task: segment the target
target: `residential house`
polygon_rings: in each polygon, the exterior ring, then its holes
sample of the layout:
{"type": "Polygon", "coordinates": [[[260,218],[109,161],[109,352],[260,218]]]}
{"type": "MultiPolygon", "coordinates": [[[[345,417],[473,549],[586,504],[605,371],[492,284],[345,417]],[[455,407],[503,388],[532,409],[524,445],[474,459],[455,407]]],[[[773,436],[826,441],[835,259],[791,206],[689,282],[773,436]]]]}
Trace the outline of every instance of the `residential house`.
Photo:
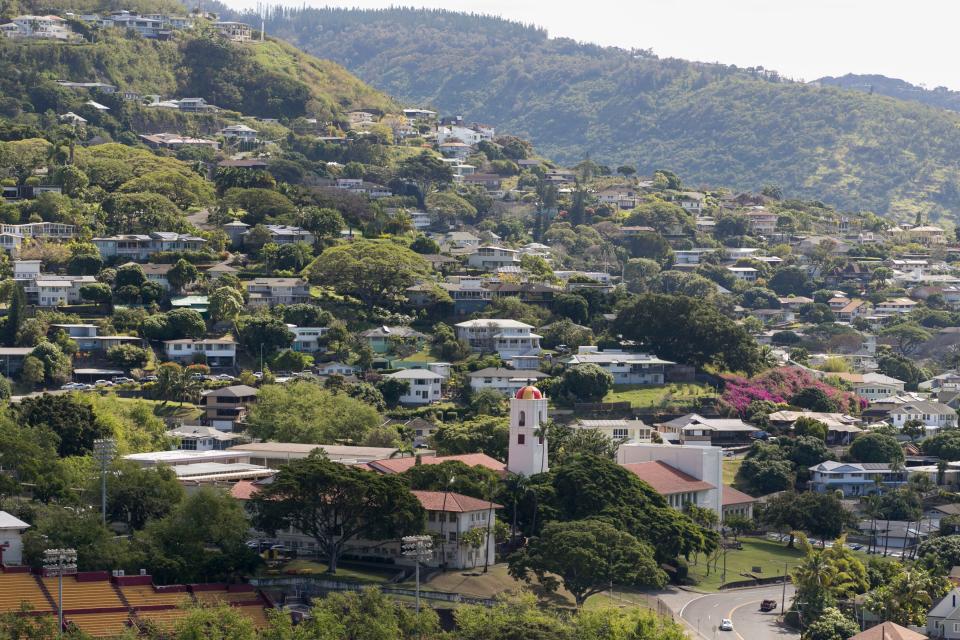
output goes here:
{"type": "Polygon", "coordinates": [[[84,82],[62,81],[57,81],[57,84],[62,87],[72,89],[76,91],[85,91],[90,92],[95,91],[106,94],[112,94],[117,91],[117,87],[111,84],[99,82],[84,82]]]}
{"type": "Polygon", "coordinates": [[[689,503],[715,511],[719,516],[722,512],[723,495],[722,470],[722,449],[714,447],[690,446],[634,442],[626,442],[619,447],[617,453],[617,463],[627,468],[639,477],[649,482],[654,489],[666,496],[671,505],[680,508],[689,503]],[[658,463],[654,467],[648,463],[658,463]],[[643,466],[629,467],[638,464],[643,466]]]}
{"type": "Polygon", "coordinates": [[[504,266],[519,266],[520,262],[519,251],[502,247],[490,246],[483,246],[476,249],[473,253],[468,256],[467,262],[470,267],[492,271],[504,266]]]}
{"type": "Polygon", "coordinates": [[[165,355],[168,360],[187,364],[197,362],[204,363],[211,367],[233,367],[236,362],[236,353],[237,343],[231,338],[214,338],[194,339],[186,338],[180,339],[163,341],[165,355]]]}
{"type": "Polygon", "coordinates": [[[234,433],[220,430],[210,426],[196,425],[192,426],[181,426],[167,431],[166,436],[175,442],[176,450],[195,451],[223,450],[238,444],[242,438],[234,433]]]}
{"type": "Polygon", "coordinates": [[[756,268],[748,267],[727,267],[727,270],[731,272],[736,279],[751,283],[756,281],[759,273],[756,268]]]}
{"type": "Polygon", "coordinates": [[[289,331],[294,334],[294,339],[290,348],[294,351],[305,353],[314,353],[320,351],[323,347],[321,343],[324,335],[329,331],[329,327],[301,327],[291,324],[286,324],[289,331]]]}
{"type": "Polygon", "coordinates": [[[621,209],[628,210],[636,207],[638,200],[636,191],[631,187],[611,187],[600,191],[596,195],[599,203],[611,206],[616,209],[621,209]]]}
{"type": "Polygon", "coordinates": [[[496,174],[482,173],[471,173],[462,177],[460,182],[465,185],[475,185],[483,187],[488,191],[500,191],[502,183],[502,177],[496,174]]]}
{"type": "Polygon", "coordinates": [[[666,383],[666,371],[676,363],[660,359],[652,355],[640,353],[630,353],[619,350],[605,350],[601,351],[595,346],[580,346],[577,353],[567,360],[567,364],[571,366],[582,364],[595,364],[611,374],[615,384],[634,385],[657,385],[666,383]]]}
{"type": "Polygon", "coordinates": [[[79,290],[85,285],[95,283],[97,279],[93,276],[78,276],[47,274],[40,271],[41,264],[39,260],[19,260],[14,262],[14,279],[24,290],[28,303],[43,307],[54,307],[80,303],[82,300],[79,290]]]}
{"type": "Polygon", "coordinates": [[[397,420],[391,420],[384,424],[395,426],[403,429],[412,436],[413,446],[419,450],[428,446],[431,438],[438,428],[438,425],[431,421],[421,417],[417,417],[407,421],[397,420]]]}
{"type": "Polygon", "coordinates": [[[837,286],[845,282],[853,282],[863,286],[867,285],[871,281],[873,269],[871,264],[851,261],[841,266],[835,267],[825,274],[824,278],[826,283],[831,286],[837,286]]]}
{"type": "Polygon", "coordinates": [[[409,384],[409,389],[400,395],[399,400],[401,404],[410,405],[420,405],[438,402],[442,396],[442,385],[445,377],[429,369],[404,369],[384,376],[390,379],[404,381],[409,384]]]}
{"type": "Polygon", "coordinates": [[[474,392],[486,389],[492,389],[505,396],[513,396],[520,389],[527,385],[534,384],[539,380],[549,377],[546,373],[535,370],[522,370],[488,367],[468,374],[470,387],[474,392]]]}
{"type": "Polygon", "coordinates": [[[110,335],[104,336],[98,335],[99,327],[94,324],[51,324],[50,328],[51,332],[64,331],[77,345],[79,352],[105,352],[112,347],[124,344],[131,344],[139,346],[143,343],[143,339],[136,336],[120,335],[110,335]]]}
{"type": "Polygon", "coordinates": [[[960,640],[960,588],[955,588],[929,610],[927,615],[926,630],[930,638],[941,638],[949,640],[960,640]]]}
{"type": "Polygon", "coordinates": [[[196,236],[171,232],[161,232],[157,231],[149,234],[129,234],[97,238],[93,238],[92,242],[98,249],[103,259],[121,258],[141,262],[147,260],[153,254],[163,252],[175,252],[198,251],[202,250],[206,244],[206,239],[196,236]]]}
{"type": "Polygon", "coordinates": [[[367,343],[375,353],[387,353],[393,351],[396,345],[401,342],[411,342],[418,343],[426,339],[427,336],[407,326],[388,326],[384,325],[379,327],[362,332],[360,335],[367,343]]]}
{"type": "Polygon", "coordinates": [[[257,131],[246,125],[240,124],[234,124],[226,127],[220,130],[219,134],[226,139],[244,143],[255,143],[257,140],[257,131]]]}
{"type": "Polygon", "coordinates": [[[877,373],[865,373],[863,374],[853,374],[853,376],[859,377],[859,380],[855,379],[848,380],[851,384],[855,394],[871,402],[902,394],[904,391],[905,382],[883,374],[877,373]]]}
{"type": "Polygon", "coordinates": [[[902,231],[902,235],[905,235],[909,241],[918,243],[927,246],[946,245],[946,235],[943,229],[939,227],[930,225],[918,226],[902,231]]]}
{"type": "Polygon", "coordinates": [[[847,301],[844,305],[834,310],[836,320],[840,322],[851,322],[857,318],[865,316],[869,314],[871,310],[871,306],[869,302],[861,299],[853,299],[847,301]]]}
{"type": "Polygon", "coordinates": [[[0,347],[0,371],[5,376],[9,378],[12,374],[16,374],[22,369],[24,360],[28,356],[33,352],[34,347],[0,347]]]}
{"type": "Polygon", "coordinates": [[[894,467],[889,463],[870,463],[840,462],[829,460],[809,468],[810,472],[810,487],[812,491],[825,492],[841,491],[845,497],[854,497],[871,495],[900,487],[907,482],[907,471],[894,467]]]}
{"type": "Polygon", "coordinates": [[[217,111],[217,107],[206,102],[204,98],[197,97],[193,98],[181,98],[175,101],[178,110],[184,112],[193,113],[217,111]]]}
{"type": "Polygon", "coordinates": [[[701,214],[705,206],[705,194],[697,192],[683,192],[675,198],[676,203],[687,212],[697,216],[701,214]]]}
{"type": "Polygon", "coordinates": [[[704,248],[679,249],[674,252],[674,265],[699,265],[704,255],[719,253],[722,249],[712,248],[704,248]]]}
{"type": "Polygon", "coordinates": [[[280,304],[289,305],[308,302],[310,296],[309,283],[303,279],[290,277],[282,278],[274,278],[262,277],[244,283],[248,293],[248,306],[254,308],[275,306],[280,304]]]}
{"type": "Polygon", "coordinates": [[[441,464],[450,461],[457,461],[471,467],[483,467],[501,476],[506,474],[507,468],[504,463],[485,454],[479,453],[439,456],[429,451],[416,456],[397,456],[391,457],[385,456],[367,462],[366,466],[373,471],[384,474],[397,474],[405,472],[414,466],[421,465],[441,464]]]}
{"type": "Polygon", "coordinates": [[[347,377],[360,373],[359,367],[336,361],[321,364],[316,366],[315,370],[318,376],[325,377],[336,375],[347,377]]]}
{"type": "Polygon", "coordinates": [[[477,319],[458,323],[455,327],[458,339],[466,340],[474,352],[496,352],[505,360],[517,355],[535,355],[541,353],[540,340],[541,336],[532,332],[533,326],[515,320],[503,319],[477,319]]]}
{"type": "Polygon", "coordinates": [[[682,444],[687,444],[703,446],[720,446],[745,443],[749,441],[751,434],[760,430],[738,419],[718,418],[706,418],[695,413],[691,413],[664,423],[657,424],[658,430],[667,437],[671,435],[682,444]]]}
{"type": "Polygon", "coordinates": [[[65,19],[55,15],[21,15],[14,18],[10,23],[0,24],[0,34],[12,39],[40,39],[65,41],[79,39],[78,35],[70,27],[65,19]]]}
{"type": "Polygon", "coordinates": [[[883,622],[851,637],[847,640],[927,640],[927,636],[890,621],[883,621],[883,622]]]}
{"type": "Polygon", "coordinates": [[[443,235],[438,239],[440,244],[453,248],[462,249],[473,247],[479,247],[481,243],[481,239],[477,236],[469,232],[463,231],[452,231],[443,235]]]}
{"type": "Polygon", "coordinates": [[[142,141],[153,149],[169,149],[174,150],[182,148],[198,148],[207,147],[214,150],[219,149],[219,145],[218,141],[192,137],[174,133],[160,133],[156,134],[140,134],[139,136],[142,141]]]}
{"type": "Polygon", "coordinates": [[[875,307],[875,311],[876,315],[889,315],[910,313],[919,303],[908,298],[900,298],[894,298],[885,300],[879,303],[875,307]]]}
{"type": "Polygon", "coordinates": [[[597,430],[612,440],[619,442],[651,442],[653,429],[641,420],[637,419],[581,419],[571,425],[572,429],[583,430],[597,430]]]}
{"type": "MultiPolygon", "coordinates": [[[[279,245],[301,243],[312,245],[315,239],[314,234],[306,230],[296,226],[280,225],[264,225],[270,235],[270,242],[279,245]]],[[[242,235],[246,236],[251,232],[248,230],[242,235]]]]}
{"type": "Polygon", "coordinates": [[[245,385],[233,385],[202,392],[200,400],[200,407],[204,410],[203,421],[207,424],[221,430],[230,432],[242,430],[242,424],[250,407],[256,400],[258,393],[258,389],[245,385]]]}
{"type": "Polygon", "coordinates": [[[768,419],[771,425],[783,431],[793,428],[796,421],[802,417],[812,419],[827,425],[827,433],[826,444],[833,446],[849,445],[863,430],[859,427],[860,419],[840,413],[830,413],[822,412],[781,410],[768,415],[768,419]]]}
{"type": "Polygon", "coordinates": [[[921,400],[903,404],[891,410],[888,415],[890,420],[895,427],[902,428],[906,422],[917,420],[923,423],[928,435],[932,435],[944,428],[953,428],[957,426],[957,412],[949,406],[940,402],[929,400],[921,400]]]}
{"type": "Polygon", "coordinates": [[[450,141],[438,145],[438,149],[443,156],[450,158],[455,158],[459,160],[464,160],[472,153],[472,149],[471,145],[461,142],[450,141]]]}
{"type": "Polygon", "coordinates": [[[757,207],[747,210],[744,214],[748,221],[749,229],[752,233],[763,235],[771,235],[775,233],[777,221],[778,217],[776,213],[771,212],[761,207],[757,207]]]}
{"type": "Polygon", "coordinates": [[[253,28],[247,24],[239,22],[229,22],[223,21],[213,23],[213,27],[218,31],[220,35],[234,42],[250,42],[253,38],[253,28]]]}
{"type": "Polygon", "coordinates": [[[439,287],[447,292],[454,302],[454,315],[467,315],[481,311],[490,304],[493,295],[490,289],[485,286],[483,281],[478,278],[458,278],[454,281],[439,283],[439,287]]]}
{"type": "MultiPolygon", "coordinates": [[[[171,286],[167,277],[169,273],[175,265],[171,263],[147,263],[140,266],[148,280],[157,284],[166,291],[170,290],[171,286]]],[[[134,265],[138,263],[130,262],[120,266],[134,265]]]]}

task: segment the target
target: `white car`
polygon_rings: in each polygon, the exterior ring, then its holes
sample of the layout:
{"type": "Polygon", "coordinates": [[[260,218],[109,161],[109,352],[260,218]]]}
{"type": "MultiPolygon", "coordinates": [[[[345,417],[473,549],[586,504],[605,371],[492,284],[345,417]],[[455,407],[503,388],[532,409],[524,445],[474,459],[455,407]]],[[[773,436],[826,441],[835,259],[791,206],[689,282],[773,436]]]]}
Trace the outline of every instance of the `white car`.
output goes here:
{"type": "Polygon", "coordinates": [[[719,628],[722,631],[733,631],[733,626],[732,621],[729,619],[722,619],[719,628]]]}

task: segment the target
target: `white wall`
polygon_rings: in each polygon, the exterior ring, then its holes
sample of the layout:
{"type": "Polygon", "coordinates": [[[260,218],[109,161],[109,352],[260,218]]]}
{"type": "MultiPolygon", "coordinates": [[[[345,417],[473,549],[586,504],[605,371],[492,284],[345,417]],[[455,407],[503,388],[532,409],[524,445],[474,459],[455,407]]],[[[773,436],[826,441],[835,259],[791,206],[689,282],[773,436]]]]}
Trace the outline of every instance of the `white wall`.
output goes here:
{"type": "Polygon", "coordinates": [[[617,454],[617,463],[622,464],[656,461],[661,461],[679,470],[718,488],[705,492],[701,506],[708,507],[720,514],[722,506],[722,451],[721,447],[681,445],[668,445],[648,443],[625,443],[619,447],[617,454]]]}

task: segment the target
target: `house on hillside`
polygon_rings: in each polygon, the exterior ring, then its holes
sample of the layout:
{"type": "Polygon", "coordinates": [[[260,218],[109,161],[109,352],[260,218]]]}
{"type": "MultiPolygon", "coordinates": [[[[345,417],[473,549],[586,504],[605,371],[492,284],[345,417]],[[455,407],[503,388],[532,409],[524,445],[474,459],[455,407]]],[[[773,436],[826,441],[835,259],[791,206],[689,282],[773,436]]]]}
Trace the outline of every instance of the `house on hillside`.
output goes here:
{"type": "Polygon", "coordinates": [[[609,373],[613,376],[615,384],[634,385],[657,385],[665,383],[667,370],[675,364],[652,355],[640,353],[630,353],[619,350],[601,350],[595,346],[580,346],[576,355],[571,356],[566,362],[570,366],[582,364],[595,364],[609,373]]]}
{"type": "Polygon", "coordinates": [[[258,394],[258,389],[245,385],[233,385],[202,392],[199,405],[204,409],[203,422],[215,428],[229,432],[242,430],[237,427],[243,422],[251,405],[255,402],[258,394]]]}
{"type": "Polygon", "coordinates": [[[738,419],[722,418],[708,418],[692,413],[663,423],[657,424],[658,430],[668,438],[672,436],[682,444],[719,447],[750,442],[750,435],[760,430],[738,419]]]}
{"type": "Polygon", "coordinates": [[[440,401],[442,394],[442,387],[445,377],[429,369],[404,369],[383,376],[393,380],[406,381],[409,385],[408,391],[400,395],[399,400],[401,404],[410,405],[422,405],[440,401]]]}
{"type": "Polygon", "coordinates": [[[459,323],[455,326],[457,338],[465,340],[470,344],[472,350],[476,352],[497,352],[501,358],[506,360],[516,355],[535,355],[541,353],[540,340],[541,336],[532,332],[533,326],[515,320],[503,319],[476,319],[459,323]]]}
{"type": "Polygon", "coordinates": [[[535,384],[539,380],[549,377],[548,375],[537,370],[522,370],[493,367],[489,367],[468,373],[471,388],[474,392],[486,389],[492,389],[505,396],[513,396],[520,389],[528,385],[535,384]]]}
{"type": "Polygon", "coordinates": [[[199,362],[204,363],[211,367],[233,367],[236,362],[236,353],[237,343],[231,338],[214,338],[194,339],[187,338],[163,341],[165,355],[168,360],[185,364],[199,362]]]}
{"type": "Polygon", "coordinates": [[[855,497],[872,495],[900,487],[907,482],[907,472],[903,469],[895,468],[889,463],[868,463],[840,462],[829,460],[809,468],[811,474],[810,487],[811,491],[824,492],[841,491],[845,497],[855,497]]]}

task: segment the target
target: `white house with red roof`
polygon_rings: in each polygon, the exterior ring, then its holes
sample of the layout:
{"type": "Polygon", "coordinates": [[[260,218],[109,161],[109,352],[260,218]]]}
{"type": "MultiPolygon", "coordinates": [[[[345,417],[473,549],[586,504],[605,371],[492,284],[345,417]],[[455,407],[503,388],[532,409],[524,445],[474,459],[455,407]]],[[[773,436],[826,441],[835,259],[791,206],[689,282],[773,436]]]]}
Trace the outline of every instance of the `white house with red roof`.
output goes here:
{"type": "Polygon", "coordinates": [[[664,462],[657,460],[652,461],[621,464],[621,466],[645,482],[665,498],[671,507],[682,509],[688,505],[692,505],[710,508],[711,493],[716,491],[717,487],[711,484],[698,479],[664,462]]]}
{"type": "MultiPolygon", "coordinates": [[[[503,505],[453,492],[412,490],[412,494],[418,499],[426,512],[426,533],[434,538],[434,555],[422,563],[428,566],[438,567],[444,565],[449,569],[471,569],[483,566],[489,557],[490,565],[495,562],[494,518],[497,509],[502,509],[503,505]],[[467,533],[475,529],[479,529],[490,534],[480,538],[481,544],[477,545],[470,543],[467,533]]],[[[355,539],[346,544],[345,556],[381,562],[391,560],[398,565],[411,565],[413,560],[402,555],[400,551],[400,541],[395,539],[378,541],[355,539]]],[[[300,553],[313,553],[317,551],[315,539],[293,529],[276,532],[276,538],[278,542],[300,553]]],[[[260,481],[249,481],[244,480],[236,483],[230,491],[233,498],[243,501],[249,500],[258,490],[260,481]]]]}

